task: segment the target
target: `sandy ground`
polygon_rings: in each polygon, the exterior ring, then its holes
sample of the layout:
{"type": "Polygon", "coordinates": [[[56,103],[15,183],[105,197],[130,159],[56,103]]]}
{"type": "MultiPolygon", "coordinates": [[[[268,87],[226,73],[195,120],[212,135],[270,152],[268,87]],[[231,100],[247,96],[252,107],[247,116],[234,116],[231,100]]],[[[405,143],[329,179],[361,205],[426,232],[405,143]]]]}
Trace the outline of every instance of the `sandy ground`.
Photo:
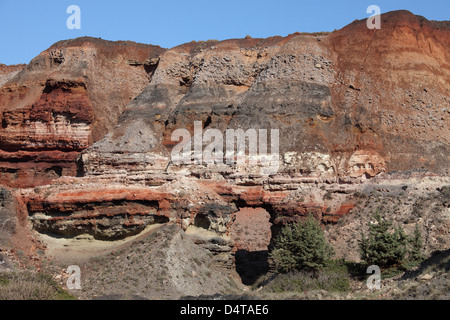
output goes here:
{"type": "Polygon", "coordinates": [[[157,224],[148,226],[145,230],[138,234],[121,240],[109,241],[98,240],[89,235],[81,235],[74,238],[59,238],[43,234],[39,235],[41,241],[45,243],[47,247],[47,256],[63,263],[78,263],[85,262],[94,257],[116,249],[137,239],[146,235],[162,225],[157,224]]]}

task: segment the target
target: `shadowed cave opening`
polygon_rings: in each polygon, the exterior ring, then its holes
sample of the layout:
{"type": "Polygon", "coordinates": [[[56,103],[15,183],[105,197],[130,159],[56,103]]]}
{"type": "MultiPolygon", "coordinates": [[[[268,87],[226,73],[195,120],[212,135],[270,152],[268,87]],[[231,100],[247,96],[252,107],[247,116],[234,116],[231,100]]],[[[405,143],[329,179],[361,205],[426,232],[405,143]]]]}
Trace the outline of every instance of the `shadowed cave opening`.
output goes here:
{"type": "Polygon", "coordinates": [[[51,167],[46,169],[45,171],[46,175],[50,176],[51,177],[56,177],[54,178],[61,177],[63,174],[63,168],[59,166],[53,166],[51,167]]]}
{"type": "Polygon", "coordinates": [[[252,285],[260,277],[269,271],[269,248],[272,238],[272,228],[271,217],[268,211],[263,208],[259,207],[254,208],[250,207],[241,207],[239,211],[235,213],[235,220],[230,228],[230,238],[234,241],[236,250],[235,255],[235,261],[236,271],[239,275],[243,284],[248,285],[252,285]]]}
{"type": "Polygon", "coordinates": [[[194,220],[194,226],[200,228],[202,228],[208,230],[210,226],[210,222],[206,215],[197,214],[194,220]]]}

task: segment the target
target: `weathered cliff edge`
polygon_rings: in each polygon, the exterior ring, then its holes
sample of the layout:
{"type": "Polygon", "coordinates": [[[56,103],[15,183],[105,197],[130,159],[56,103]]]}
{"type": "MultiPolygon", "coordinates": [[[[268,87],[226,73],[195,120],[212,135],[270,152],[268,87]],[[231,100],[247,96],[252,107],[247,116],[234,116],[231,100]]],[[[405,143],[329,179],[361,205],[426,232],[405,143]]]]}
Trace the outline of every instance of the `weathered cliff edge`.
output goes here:
{"type": "Polygon", "coordinates": [[[379,204],[374,203],[377,193],[403,201],[395,209],[392,201],[384,207],[385,214],[411,226],[417,222],[428,236],[427,249],[448,248],[449,212],[441,188],[449,183],[450,23],[425,20],[404,10],[383,14],[381,30],[369,30],[362,19],[332,33],[300,34],[264,39],[237,39],[221,41],[192,42],[170,49],[128,42],[115,42],[86,38],[58,42],[25,66],[4,71],[0,91],[0,183],[12,189],[16,202],[14,207],[23,224],[29,223],[38,232],[68,237],[89,234],[98,239],[115,240],[137,234],[152,224],[175,222],[200,244],[212,251],[225,265],[243,244],[230,233],[239,209],[260,207],[268,212],[271,228],[260,232],[275,233],[279,226],[311,213],[325,224],[336,223],[344,216],[349,217],[345,234],[334,240],[341,255],[356,255],[356,240],[363,221],[352,214],[355,210],[369,217],[379,204]],[[215,164],[175,165],[171,160],[171,150],[178,143],[170,138],[175,129],[186,129],[193,135],[195,121],[200,121],[203,130],[218,129],[222,134],[227,129],[279,129],[279,166],[276,174],[263,174],[260,166],[215,164]],[[419,196],[430,200],[431,208],[414,219],[410,219],[419,196]]]}

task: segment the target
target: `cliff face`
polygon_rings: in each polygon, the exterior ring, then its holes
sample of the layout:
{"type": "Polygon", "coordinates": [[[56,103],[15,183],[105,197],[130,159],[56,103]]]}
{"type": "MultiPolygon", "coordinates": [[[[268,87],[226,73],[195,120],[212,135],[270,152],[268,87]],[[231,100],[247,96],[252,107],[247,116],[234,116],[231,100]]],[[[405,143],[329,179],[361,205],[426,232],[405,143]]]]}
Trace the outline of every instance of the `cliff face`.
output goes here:
{"type": "Polygon", "coordinates": [[[118,117],[128,102],[141,92],[151,79],[153,67],[148,59],[164,50],[158,47],[127,42],[114,43],[97,39],[81,38],[73,40],[61,41],[43,52],[13,76],[10,74],[0,90],[0,116],[2,123],[2,130],[0,134],[0,160],[1,164],[0,183],[15,187],[25,187],[45,184],[62,175],[77,175],[76,159],[80,151],[86,148],[101,137],[115,125],[118,117]]]}
{"type": "Polygon", "coordinates": [[[7,82],[23,69],[26,65],[21,64],[17,65],[10,65],[12,66],[5,65],[0,63],[0,85],[2,85],[7,82]]]}
{"type": "Polygon", "coordinates": [[[408,175],[438,177],[432,186],[448,183],[450,66],[450,27],[448,22],[432,22],[404,11],[383,14],[381,30],[368,30],[363,19],[330,34],[300,34],[264,39],[240,39],[189,43],[167,50],[157,47],[124,42],[114,43],[86,38],[59,42],[41,54],[0,89],[0,107],[2,122],[0,137],[1,183],[11,187],[41,187],[17,191],[34,227],[41,232],[71,236],[86,233],[102,239],[118,239],[137,233],[152,224],[174,221],[191,235],[205,229],[215,237],[198,242],[211,249],[210,240],[219,235],[225,243],[215,251],[218,255],[243,246],[230,242],[229,234],[238,211],[247,207],[260,207],[267,211],[273,230],[310,212],[325,223],[334,223],[357,207],[355,192],[369,192],[382,181],[397,194],[401,184],[409,184],[408,175]],[[200,130],[213,129],[225,136],[226,129],[279,129],[279,162],[276,173],[268,175],[261,172],[261,165],[228,165],[223,163],[178,165],[171,162],[171,151],[178,141],[173,141],[172,134],[176,129],[186,129],[194,136],[195,121],[201,122],[200,130]],[[396,170],[409,173],[390,174],[396,170]],[[76,178],[58,177],[80,175],[76,178]]]}
{"type": "Polygon", "coordinates": [[[405,11],[387,13],[382,16],[382,30],[368,30],[364,21],[358,21],[330,35],[330,48],[334,51],[336,64],[342,86],[336,88],[333,97],[348,120],[352,129],[356,131],[353,144],[344,143],[358,149],[374,147],[385,158],[388,170],[426,169],[439,173],[448,173],[448,155],[446,151],[449,141],[448,109],[450,88],[449,81],[450,54],[448,50],[450,43],[448,22],[431,22],[405,11]]]}
{"type": "Polygon", "coordinates": [[[365,174],[371,177],[383,171],[424,169],[439,173],[447,172],[449,133],[448,117],[450,60],[449,53],[449,29],[446,23],[432,23],[406,12],[396,12],[383,15],[382,30],[368,30],[364,21],[359,21],[328,35],[291,35],[285,38],[231,40],[220,42],[189,43],[163,52],[152,81],[138,97],[128,105],[117,128],[90,149],[85,166],[87,172],[108,171],[98,159],[108,159],[107,167],[116,161],[123,165],[122,152],[133,147],[129,169],[134,168],[132,163],[139,162],[137,170],[141,171],[146,160],[139,158],[142,154],[167,155],[174,142],[170,141],[171,133],[178,128],[186,128],[193,132],[194,121],[201,121],[206,129],[220,129],[223,133],[226,128],[280,129],[280,150],[283,167],[280,171],[299,172],[315,172],[324,176],[359,177],[365,174]],[[139,131],[145,131],[152,139],[142,144],[138,141],[139,131]]]}

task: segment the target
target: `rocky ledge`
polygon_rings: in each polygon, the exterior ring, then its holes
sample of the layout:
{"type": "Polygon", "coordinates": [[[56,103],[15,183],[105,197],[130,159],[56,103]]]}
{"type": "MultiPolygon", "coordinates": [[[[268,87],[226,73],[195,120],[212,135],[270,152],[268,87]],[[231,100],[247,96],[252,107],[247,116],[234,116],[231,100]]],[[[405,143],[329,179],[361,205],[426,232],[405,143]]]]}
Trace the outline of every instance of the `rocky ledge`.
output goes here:
{"type": "MultiPolygon", "coordinates": [[[[116,240],[135,235],[153,224],[175,223],[226,265],[232,255],[245,246],[243,238],[233,233],[239,211],[260,208],[266,211],[267,228],[258,232],[269,234],[269,242],[280,226],[311,213],[325,225],[338,225],[341,220],[351,225],[357,211],[369,216],[371,212],[366,207],[376,192],[402,200],[408,188],[409,197],[428,196],[437,209],[419,221],[429,237],[427,249],[448,248],[448,203],[442,202],[440,190],[449,183],[449,160],[450,28],[448,22],[433,22],[405,11],[384,13],[380,30],[368,30],[363,19],[332,33],[300,34],[264,39],[251,38],[187,43],[171,49],[133,43],[84,38],[59,42],[38,56],[19,72],[9,70],[0,90],[0,183],[13,189],[17,213],[38,232],[66,237],[88,234],[98,239],[116,240]],[[208,131],[223,137],[230,130],[268,130],[272,140],[277,129],[276,171],[264,172],[261,160],[254,165],[225,163],[224,154],[207,163],[190,158],[198,146],[202,152],[211,141],[205,135],[208,131]],[[190,164],[175,164],[171,153],[181,140],[172,137],[177,128],[193,138],[199,128],[203,141],[199,146],[184,141],[190,164]]],[[[355,252],[355,230],[347,231],[341,252],[355,252]]],[[[408,221],[413,203],[403,203],[407,214],[398,216],[401,221],[408,221]]]]}

